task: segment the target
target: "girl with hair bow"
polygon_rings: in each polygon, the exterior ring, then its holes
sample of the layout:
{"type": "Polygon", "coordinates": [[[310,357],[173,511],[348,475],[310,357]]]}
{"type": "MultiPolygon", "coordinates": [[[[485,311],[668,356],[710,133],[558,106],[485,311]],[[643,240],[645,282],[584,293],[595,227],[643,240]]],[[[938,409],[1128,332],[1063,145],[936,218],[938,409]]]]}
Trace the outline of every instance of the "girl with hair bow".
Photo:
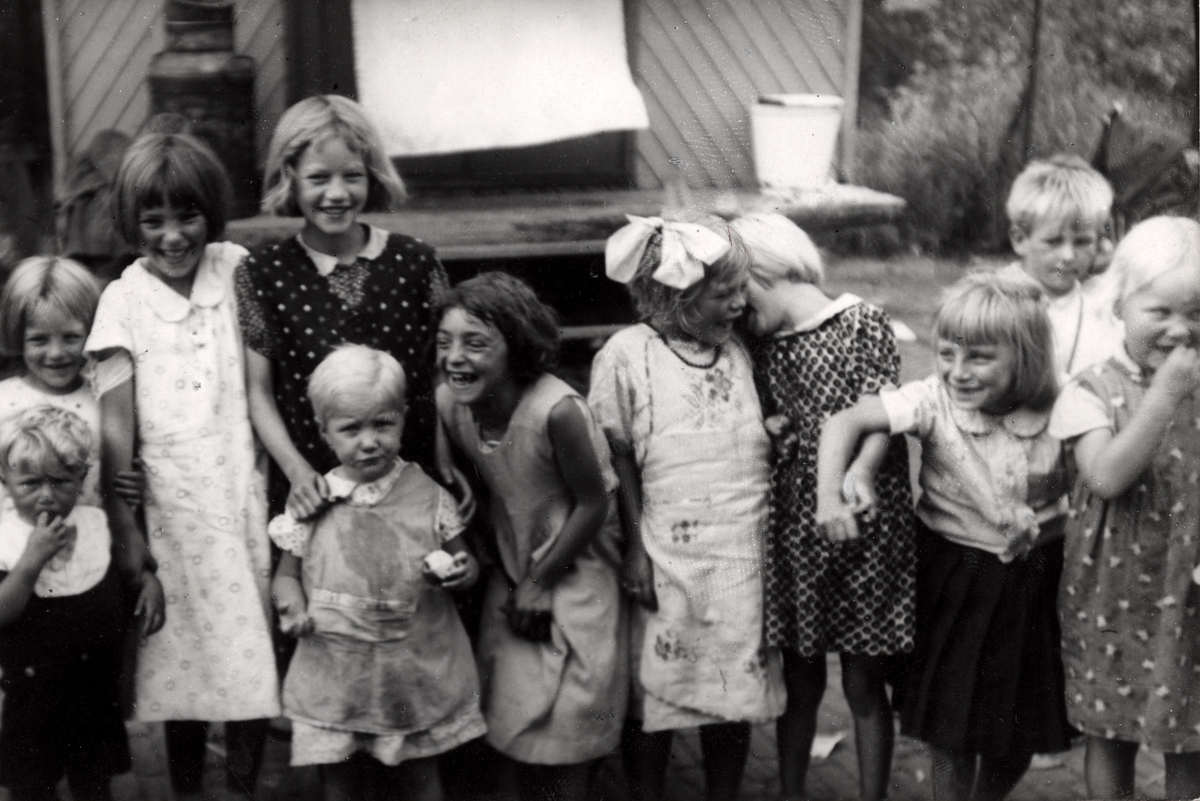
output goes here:
{"type": "Polygon", "coordinates": [[[749,724],[779,716],[785,703],[777,653],[768,654],[762,639],[762,539],[767,523],[769,446],[747,352],[732,331],[745,309],[750,257],[739,237],[719,218],[695,215],[672,221],[634,217],[607,241],[605,270],[610,278],[627,285],[641,322],[614,335],[594,359],[588,404],[608,437],[620,483],[618,501],[628,541],[623,568],[623,588],[636,603],[631,644],[634,685],[625,745],[626,767],[633,799],[661,799],[673,730],[699,726],[710,800],[733,799],[737,795],[748,749],[749,724]]]}

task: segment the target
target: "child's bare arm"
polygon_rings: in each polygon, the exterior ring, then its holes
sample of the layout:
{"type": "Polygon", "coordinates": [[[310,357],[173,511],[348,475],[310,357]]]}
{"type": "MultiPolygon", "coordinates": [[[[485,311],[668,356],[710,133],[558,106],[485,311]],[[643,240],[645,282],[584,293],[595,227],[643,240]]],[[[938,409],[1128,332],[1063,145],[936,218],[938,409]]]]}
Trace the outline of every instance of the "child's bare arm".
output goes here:
{"type": "Polygon", "coordinates": [[[619,481],[617,494],[618,506],[626,541],[621,580],[626,593],[636,602],[651,610],[657,610],[657,601],[653,584],[653,567],[642,539],[640,525],[642,500],[640,472],[633,455],[619,443],[612,443],[613,465],[619,481]]]}
{"type": "Polygon", "coordinates": [[[50,518],[49,514],[42,512],[22,554],[4,579],[0,581],[0,628],[7,626],[20,616],[32,595],[37,578],[45,565],[58,551],[69,543],[73,533],[60,517],[50,518]]]}
{"type": "Polygon", "coordinates": [[[271,584],[272,599],[279,616],[280,629],[285,635],[297,637],[305,636],[313,631],[313,622],[307,613],[307,603],[301,581],[302,562],[299,557],[285,551],[281,556],[271,584]]]}
{"type": "Polygon", "coordinates": [[[121,474],[129,472],[133,465],[136,435],[135,430],[134,389],[133,380],[128,380],[104,392],[100,400],[101,410],[101,471],[104,490],[104,505],[114,542],[114,552],[119,570],[128,585],[140,588],[145,570],[152,572],[154,564],[145,541],[135,509],[123,494],[116,489],[121,474]]]}
{"type": "Polygon", "coordinates": [[[244,350],[248,409],[254,429],[266,449],[291,484],[287,504],[297,520],[310,519],[327,505],[329,492],[324,476],[315,471],[293,443],[275,403],[270,360],[247,346],[244,350]]]}
{"type": "Polygon", "coordinates": [[[877,395],[863,395],[855,405],[834,415],[823,425],[818,452],[817,501],[816,522],[828,539],[836,541],[856,538],[859,534],[853,510],[842,498],[842,490],[847,470],[864,436],[878,432],[889,432],[890,426],[887,415],[882,403],[877,395]]]}
{"type": "Polygon", "coordinates": [[[852,483],[854,490],[854,498],[843,498],[849,503],[856,514],[870,513],[876,503],[875,480],[881,465],[887,453],[891,437],[881,432],[874,432],[865,437],[857,455],[846,471],[847,477],[844,481],[848,485],[852,483]]]}
{"type": "Polygon", "coordinates": [[[1092,430],[1079,437],[1074,444],[1075,460],[1084,483],[1100,498],[1111,499],[1124,494],[1150,465],[1181,399],[1195,390],[1200,382],[1200,356],[1194,348],[1176,347],[1157,371],[1139,406],[1131,416],[1125,428],[1115,434],[1106,429],[1092,430]]]}

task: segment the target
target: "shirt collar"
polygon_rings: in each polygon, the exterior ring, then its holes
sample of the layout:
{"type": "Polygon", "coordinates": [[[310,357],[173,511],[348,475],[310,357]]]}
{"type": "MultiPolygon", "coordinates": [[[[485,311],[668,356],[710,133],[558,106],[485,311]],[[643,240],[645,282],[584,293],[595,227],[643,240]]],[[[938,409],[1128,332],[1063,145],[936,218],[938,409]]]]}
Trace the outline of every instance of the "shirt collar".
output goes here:
{"type": "Polygon", "coordinates": [[[861,302],[861,298],[851,293],[844,293],[832,300],[811,317],[797,324],[787,331],[783,331],[777,335],[784,336],[794,333],[812,331],[834,316],[851,307],[861,302]]]}
{"type": "Polygon", "coordinates": [[[1123,344],[1113,352],[1113,359],[1128,372],[1135,381],[1141,382],[1144,377],[1144,372],[1140,365],[1134,362],[1128,354],[1123,344]]]}
{"type": "MultiPolygon", "coordinates": [[[[368,260],[374,260],[382,253],[387,243],[388,232],[375,226],[366,225],[368,234],[356,257],[368,260]]],[[[314,250],[304,240],[301,232],[296,237],[297,241],[305,251],[321,276],[328,276],[335,270],[339,263],[337,257],[314,250]]]]}
{"type": "Polygon", "coordinates": [[[373,505],[387,495],[395,484],[402,470],[408,463],[398,458],[390,471],[372,482],[357,482],[343,475],[339,466],[324,475],[330,492],[329,499],[332,503],[345,500],[354,505],[373,505]]]}
{"type": "Polygon", "coordinates": [[[179,322],[185,319],[193,307],[213,308],[224,299],[226,289],[217,269],[212,247],[206,246],[198,265],[189,297],[185,298],[148,270],[145,257],[139,258],[121,276],[130,278],[139,285],[140,296],[160,318],[167,322],[179,322]]]}
{"type": "Polygon", "coordinates": [[[1024,407],[1020,407],[1005,415],[991,415],[978,410],[964,410],[953,403],[944,385],[939,380],[939,391],[955,425],[964,432],[975,435],[986,435],[1001,429],[1014,436],[1022,438],[1032,438],[1041,434],[1047,426],[1050,414],[1049,410],[1037,411],[1024,407]]]}

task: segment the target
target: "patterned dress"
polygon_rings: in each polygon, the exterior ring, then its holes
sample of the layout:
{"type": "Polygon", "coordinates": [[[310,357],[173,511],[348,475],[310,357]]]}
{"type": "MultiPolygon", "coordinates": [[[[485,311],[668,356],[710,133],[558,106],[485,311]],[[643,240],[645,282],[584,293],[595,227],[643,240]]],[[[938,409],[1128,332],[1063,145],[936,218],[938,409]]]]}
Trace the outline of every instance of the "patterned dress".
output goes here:
{"type": "MultiPolygon", "coordinates": [[[[432,464],[434,420],[433,400],[432,305],[436,293],[447,284],[445,273],[432,248],[417,239],[372,228],[365,247],[353,265],[338,265],[325,276],[297,236],[253,251],[236,273],[238,311],[245,345],[272,361],[275,401],[292,441],[316,472],[325,473],[339,464],[320,436],[306,394],[306,382],[317,365],[335,346],[345,343],[363,344],[392,354],[403,366],[408,379],[409,405],[400,455],[429,469],[432,464]]],[[[290,486],[279,470],[271,470],[270,499],[272,512],[281,512],[290,486]]]]}
{"type": "MultiPolygon", "coordinates": [[[[1192,571],[1200,562],[1200,493],[1197,488],[1200,459],[1200,403],[1194,395],[1181,402],[1150,466],[1125,494],[1108,502],[1094,495],[1078,480],[1072,495],[1072,515],[1068,521],[1065,562],[1059,597],[1068,713],[1072,723],[1087,734],[1138,743],[1161,751],[1200,752],[1200,634],[1197,629],[1200,589],[1193,583],[1192,571]]],[[[1069,441],[1095,428],[1109,428],[1114,434],[1125,428],[1142,401],[1150,382],[1123,353],[1084,371],[1064,390],[1054,410],[1051,431],[1069,441]]]]}
{"type": "Polygon", "coordinates": [[[597,355],[592,370],[589,403],[614,448],[631,455],[640,472],[642,497],[641,536],[653,565],[658,610],[638,613],[642,636],[634,635],[635,672],[644,695],[639,709],[645,731],[677,729],[721,721],[765,721],[781,714],[784,700],[778,655],[764,646],[762,620],[762,563],[767,514],[769,444],[756,394],[748,354],[738,341],[731,341],[703,366],[704,354],[682,355],[647,324],[638,324],[615,334],[597,355]]]}
{"type": "Polygon", "coordinates": [[[898,381],[899,358],[887,315],[880,309],[843,294],[804,326],[758,342],[752,352],[764,415],[787,415],[798,438],[798,452],[772,458],[770,535],[766,541],[765,613],[768,644],[792,649],[807,657],[832,651],[873,656],[906,652],[913,647],[915,606],[915,554],[912,503],[905,439],[895,437],[876,479],[877,508],[875,519],[860,521],[862,538],[833,544],[820,535],[815,524],[817,451],[821,428],[832,415],[852,405],[857,399],[898,381]]]}

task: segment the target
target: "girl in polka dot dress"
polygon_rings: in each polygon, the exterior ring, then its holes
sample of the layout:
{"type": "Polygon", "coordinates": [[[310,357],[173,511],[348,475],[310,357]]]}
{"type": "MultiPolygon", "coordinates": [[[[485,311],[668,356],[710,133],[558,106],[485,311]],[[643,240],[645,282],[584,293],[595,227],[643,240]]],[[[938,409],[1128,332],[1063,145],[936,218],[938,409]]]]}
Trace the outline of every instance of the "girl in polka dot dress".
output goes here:
{"type": "Polygon", "coordinates": [[[432,337],[431,300],[448,282],[433,249],[421,241],[364,224],[358,218],[361,212],[386,211],[405,197],[404,186],[383,149],[379,135],[359,105],[346,97],[325,94],[300,101],[285,112],[272,137],[265,170],[263,211],[304,217],[299,235],[254,251],[236,273],[237,301],[244,342],[251,413],[256,430],[279,469],[271,475],[270,504],[274,513],[285,506],[302,520],[322,508],[330,492],[322,476],[339,463],[322,439],[305,400],[306,382],[318,363],[340,343],[363,344],[389,353],[401,363],[409,380],[409,408],[401,456],[430,468],[433,464],[432,337]]]}
{"type": "Polygon", "coordinates": [[[828,541],[815,526],[816,452],[821,427],[828,418],[860,397],[898,383],[899,357],[886,313],[848,293],[832,299],[817,285],[822,277],[821,257],[806,234],[786,217],[772,212],[744,216],[732,223],[751,253],[748,326],[755,340],[751,349],[766,422],[788,447],[778,447],[772,460],[770,533],[766,540],[765,621],[768,645],[782,648],[789,703],[776,725],[783,797],[802,798],[818,708],[826,685],[826,652],[841,654],[843,689],[854,716],[861,798],[869,801],[886,796],[893,740],[892,714],[885,687],[886,658],[912,649],[915,608],[915,551],[907,456],[904,439],[877,434],[867,457],[880,464],[873,482],[853,468],[860,505],[875,509],[858,539],[841,542],[828,541]]]}
{"type": "MultiPolygon", "coordinates": [[[[137,657],[135,716],[144,721],[164,721],[171,782],[177,798],[200,797],[207,721],[226,721],[227,777],[231,787],[251,796],[268,720],[280,713],[268,598],[269,556],[263,465],[250,424],[232,277],[246,250],[217,240],[224,228],[230,183],[217,157],[200,141],[182,134],[146,134],[129,147],[116,179],[117,219],[123,236],[144,254],[103,292],[85,350],[97,360],[95,385],[101,399],[102,462],[106,475],[129,466],[136,446],[147,476],[143,520],[166,599],[164,628],[143,641],[137,657]]],[[[106,506],[113,531],[139,531],[140,522],[129,505],[110,498],[106,506]]]]}
{"type": "Polygon", "coordinates": [[[1184,218],[1157,217],[1135,226],[1115,250],[1110,273],[1115,283],[1116,311],[1125,327],[1124,347],[1114,356],[1079,373],[1057,399],[1049,431],[1063,440],[1077,471],[1067,532],[1065,566],[1059,595],[1068,716],[1088,736],[1085,769],[1089,798],[1131,797],[1134,792],[1135,758],[1140,745],[1165,752],[1165,786],[1167,798],[1200,797],[1200,588],[1195,586],[1193,571],[1200,562],[1200,494],[1197,490],[1200,450],[1200,223],[1184,218]]]}

